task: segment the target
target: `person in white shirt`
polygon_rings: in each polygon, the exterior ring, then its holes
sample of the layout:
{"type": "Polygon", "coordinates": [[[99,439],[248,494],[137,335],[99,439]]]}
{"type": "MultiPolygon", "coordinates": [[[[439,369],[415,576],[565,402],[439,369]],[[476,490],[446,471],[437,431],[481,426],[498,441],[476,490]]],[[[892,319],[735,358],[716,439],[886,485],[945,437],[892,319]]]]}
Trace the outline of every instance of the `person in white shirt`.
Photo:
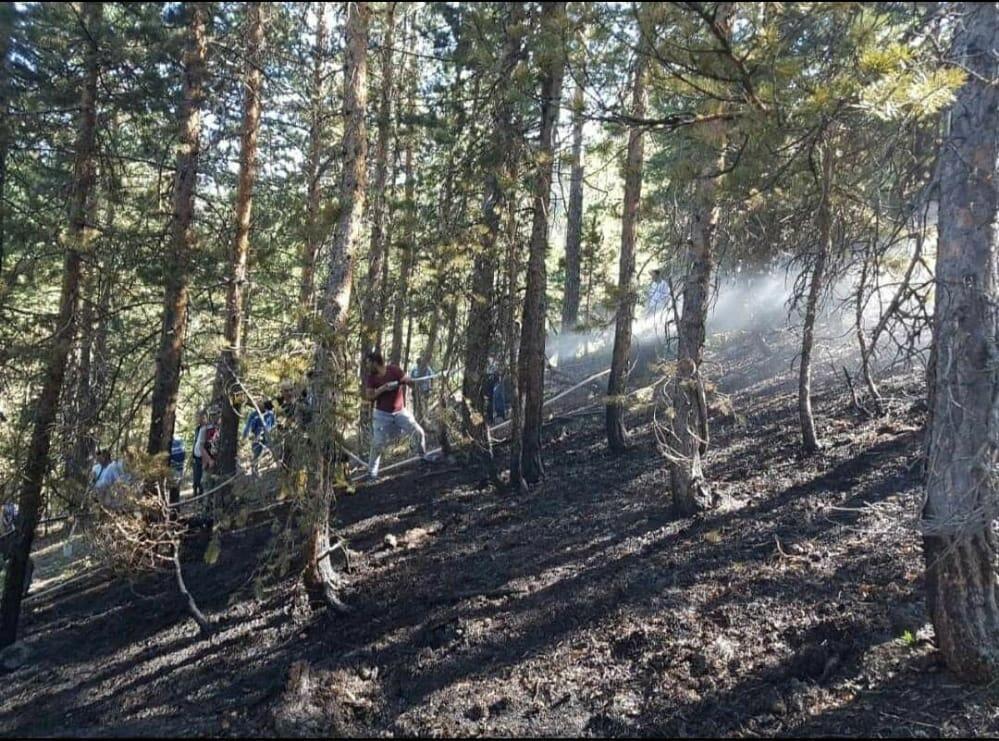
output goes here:
{"type": "Polygon", "coordinates": [[[102,449],[98,455],[98,460],[101,465],[101,470],[94,485],[99,501],[104,507],[114,510],[120,509],[123,503],[123,493],[121,485],[126,484],[130,479],[122,462],[118,460],[112,460],[109,449],[102,449]]]}
{"type": "Polygon", "coordinates": [[[652,281],[648,290],[645,310],[647,315],[653,315],[658,313],[667,307],[667,303],[669,299],[669,287],[666,281],[662,278],[660,269],[656,269],[652,271],[651,277],[652,281]]]}
{"type": "Polygon", "coordinates": [[[122,477],[123,471],[120,461],[112,461],[109,449],[103,449],[98,452],[97,457],[98,461],[95,467],[96,474],[94,481],[94,488],[99,491],[107,489],[118,480],[122,477]]]}
{"type": "Polygon", "coordinates": [[[195,430],[195,439],[192,454],[192,496],[197,497],[203,493],[203,474],[206,464],[211,465],[211,456],[207,449],[207,434],[208,428],[206,411],[198,411],[197,422],[195,430]]]}

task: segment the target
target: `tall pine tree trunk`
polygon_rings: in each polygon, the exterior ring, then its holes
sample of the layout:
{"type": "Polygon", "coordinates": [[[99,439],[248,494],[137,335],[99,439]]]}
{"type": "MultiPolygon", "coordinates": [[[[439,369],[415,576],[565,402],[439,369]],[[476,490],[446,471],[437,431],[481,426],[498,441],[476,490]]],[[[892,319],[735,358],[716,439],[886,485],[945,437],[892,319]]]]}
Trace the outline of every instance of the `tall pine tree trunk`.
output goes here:
{"type": "MultiPolygon", "coordinates": [[[[73,418],[69,426],[72,431],[71,450],[69,457],[69,475],[80,493],[86,487],[89,472],[87,463],[96,451],[96,441],[93,434],[93,419],[97,411],[97,402],[93,385],[93,370],[94,348],[97,328],[96,319],[96,305],[101,287],[100,261],[96,258],[90,270],[84,270],[81,280],[81,306],[78,319],[79,358],[73,403],[73,418]]],[[[95,223],[96,214],[91,207],[87,221],[95,223]]],[[[91,204],[95,203],[92,196],[91,204]]]]}
{"type": "Polygon", "coordinates": [[[572,331],[578,323],[580,296],[581,249],[583,222],[583,180],[584,174],[583,151],[583,110],[584,104],[582,83],[577,83],[573,104],[573,119],[570,187],[567,212],[565,259],[565,277],[561,324],[562,332],[572,331]]]}
{"type": "MultiPolygon", "coordinates": [[[[261,113],[263,25],[262,4],[257,1],[246,5],[246,63],[239,177],[235,214],[236,231],[229,256],[229,274],[227,284],[225,340],[218,367],[222,391],[222,410],[219,455],[219,470],[224,479],[228,480],[236,474],[239,436],[240,396],[242,392],[240,381],[244,339],[244,290],[247,284],[253,190],[255,178],[261,113]]],[[[230,485],[226,483],[222,495],[229,493],[230,485]]]]}
{"type": "MultiPolygon", "coordinates": [[[[389,306],[393,291],[390,279],[390,267],[391,247],[394,242],[394,237],[398,213],[393,211],[386,215],[385,250],[385,258],[382,262],[379,294],[377,298],[378,306],[375,323],[376,329],[374,346],[382,349],[384,345],[384,336],[389,306]]],[[[395,185],[399,167],[399,151],[400,143],[397,135],[394,146],[389,184],[388,202],[394,202],[396,190],[395,185]]]]}
{"type": "Polygon", "coordinates": [[[431,319],[428,330],[427,341],[423,351],[421,354],[429,366],[435,358],[435,352],[439,339],[440,325],[443,312],[442,307],[443,297],[442,282],[443,284],[442,274],[439,273],[433,296],[434,301],[431,319]]]}
{"type": "Polygon", "coordinates": [[[821,196],[817,216],[819,244],[813,267],[808,296],[806,301],[800,358],[798,398],[799,421],[801,426],[803,450],[807,453],[817,452],[820,447],[816,431],[811,401],[811,361],[814,342],[814,330],[821,294],[825,286],[825,274],[832,247],[832,220],[830,203],[831,193],[832,161],[830,148],[826,145],[823,149],[821,196]]]}
{"type": "MultiPolygon", "coordinates": [[[[715,268],[714,236],[719,214],[717,197],[721,176],[713,173],[702,175],[695,188],[692,232],[687,259],[687,274],[684,285],[682,314],[678,334],[678,356],[674,388],[673,449],[670,453],[672,494],[674,511],[677,516],[687,516],[711,507],[712,499],[703,475],[702,458],[707,448],[707,415],[705,394],[701,372],[711,285],[715,268]]],[[[724,155],[711,165],[724,170],[724,155]]]]}
{"type": "Polygon", "coordinates": [[[310,90],[310,107],[308,156],[306,160],[307,198],[305,232],[302,257],[302,272],[299,293],[299,332],[305,333],[314,314],[314,288],[316,261],[321,237],[319,233],[320,187],[323,128],[324,87],[323,82],[326,45],[325,3],[311,3],[316,12],[316,30],[310,90]]]}
{"type": "MultiPolygon", "coordinates": [[[[445,172],[438,205],[439,219],[437,226],[438,241],[446,245],[464,222],[467,214],[467,188],[456,188],[460,173],[456,164],[457,146],[450,146],[447,152],[445,172]]],[[[440,325],[453,315],[452,308],[460,298],[447,289],[451,272],[439,268],[434,289],[434,313],[428,338],[426,359],[429,365],[436,359],[440,335],[440,325]]],[[[454,81],[449,90],[448,106],[455,111],[455,125],[453,130],[460,135],[466,129],[467,111],[462,101],[464,85],[462,64],[457,64],[455,71],[454,81]]],[[[445,383],[442,379],[439,385],[443,387],[445,383]]]]}
{"type": "Polygon", "coordinates": [[[472,441],[474,453],[484,466],[493,483],[499,484],[484,405],[486,369],[496,330],[496,313],[494,285],[497,262],[495,252],[510,173],[513,168],[511,155],[513,139],[512,120],[515,96],[512,77],[522,54],[522,38],[525,10],[523,2],[512,2],[504,5],[504,50],[499,70],[496,94],[498,98],[491,121],[491,135],[486,157],[488,165],[482,208],[484,231],[474,259],[464,361],[462,417],[465,428],[472,441]]]}
{"type": "Polygon", "coordinates": [[[861,271],[856,290],[855,309],[854,315],[855,329],[860,353],[861,375],[864,381],[877,414],[882,414],[882,398],[878,389],[872,373],[871,363],[874,347],[873,343],[869,344],[864,325],[864,308],[866,304],[866,290],[869,274],[876,269],[870,254],[865,254],[862,264],[861,271]]]}
{"type": "Polygon", "coordinates": [[[103,12],[102,3],[83,3],[81,22],[85,42],[84,67],[76,144],[67,251],[60,296],[60,306],[51,347],[46,361],[42,386],[33,407],[34,423],[24,468],[19,499],[20,519],[8,560],[0,611],[0,647],[15,643],[33,539],[43,508],[42,487],[48,466],[52,427],[56,419],[59,398],[76,329],[83,261],[83,255],[89,248],[92,226],[86,222],[96,178],[96,104],[100,57],[98,42],[103,12]]]}
{"type": "MultiPolygon", "coordinates": [[[[102,256],[94,256],[92,273],[84,283],[83,292],[84,301],[79,330],[81,353],[80,374],[77,380],[76,398],[78,410],[74,435],[73,469],[81,489],[86,486],[89,475],[89,463],[97,450],[102,409],[109,393],[109,370],[108,343],[111,326],[111,302],[118,278],[115,265],[117,258],[115,245],[110,241],[102,240],[102,256]]],[[[105,180],[105,192],[106,224],[101,227],[105,235],[113,235],[116,227],[116,207],[120,194],[115,188],[113,176],[109,173],[105,180]]],[[[92,209],[96,209],[96,198],[91,197],[92,209]]],[[[97,220],[96,210],[91,210],[97,220]]]]}
{"type": "Polygon", "coordinates": [[[994,472],[999,451],[999,196],[999,54],[999,3],[964,4],[955,46],[970,74],[952,109],[950,134],[941,152],[939,227],[934,328],[934,362],[927,487],[923,518],[927,600],[938,647],[948,666],[962,678],[987,683],[999,675],[999,538],[997,534],[999,483],[994,472]]]}
{"type": "Polygon", "coordinates": [[[413,164],[413,143],[411,135],[407,135],[404,158],[405,189],[403,254],[401,261],[400,272],[393,314],[393,326],[390,356],[390,362],[397,364],[401,363],[404,344],[404,326],[409,306],[409,283],[415,264],[417,247],[415,236],[416,217],[415,176],[413,164]]]}
{"type": "Polygon", "coordinates": [[[410,357],[412,342],[413,318],[412,313],[407,312],[407,319],[406,336],[405,349],[402,358],[402,368],[405,369],[410,367],[410,357]]]}
{"type": "Polygon", "coordinates": [[[541,441],[544,387],[546,323],[546,293],[547,285],[546,262],[554,148],[554,133],[557,125],[565,60],[564,54],[560,52],[564,43],[565,3],[547,3],[541,9],[541,23],[549,58],[547,66],[542,72],[541,93],[542,104],[540,141],[533,197],[533,213],[519,359],[519,390],[523,413],[523,429],[521,437],[521,475],[527,483],[536,483],[544,477],[541,441]]]}
{"type": "Polygon", "coordinates": [[[195,193],[200,146],[201,110],[207,49],[206,27],[208,19],[208,8],[206,3],[189,3],[184,7],[189,16],[188,37],[184,57],[183,99],[180,111],[180,139],[177,149],[176,170],[173,193],[173,207],[169,230],[169,245],[164,267],[165,287],[161,333],[152,398],[152,410],[147,452],[152,455],[168,452],[174,431],[183,350],[186,332],[189,292],[189,262],[196,241],[193,226],[195,193]]]}
{"type": "MultiPolygon", "coordinates": [[[[16,13],[13,2],[0,2],[0,204],[4,203],[7,177],[7,159],[10,141],[8,106],[10,76],[7,59],[14,24],[13,20],[16,13]]],[[[6,248],[6,226],[5,222],[6,208],[0,208],[0,284],[4,275],[6,248]]],[[[0,292],[0,304],[4,293],[0,292]]]]}
{"type": "MultiPolygon", "coordinates": [[[[635,296],[634,276],[636,259],[636,232],[639,218],[644,150],[643,131],[635,125],[629,133],[625,178],[621,248],[619,267],[618,300],[612,361],[608,384],[608,401],[606,407],[606,426],[608,445],[612,451],[621,452],[627,448],[628,435],[624,422],[624,400],[626,388],[626,377],[631,347],[635,296]]],[[[645,116],[645,102],[644,81],[646,56],[640,52],[635,62],[632,114],[637,120],[645,116]]]]}
{"type": "Polygon", "coordinates": [[[522,320],[518,323],[519,289],[519,278],[522,268],[522,250],[519,238],[517,218],[517,198],[513,197],[508,201],[507,216],[507,301],[505,321],[506,376],[509,380],[510,391],[508,408],[510,417],[510,484],[524,492],[526,486],[521,471],[521,447],[523,423],[521,406],[517,401],[519,397],[519,357],[520,329],[522,320]]]}
{"type": "MultiPolygon", "coordinates": [[[[674,514],[680,517],[689,516],[712,507],[714,502],[703,472],[703,459],[710,441],[702,366],[711,287],[716,265],[715,234],[719,216],[719,191],[724,177],[728,129],[724,119],[705,124],[706,141],[714,142],[714,156],[707,156],[704,169],[697,181],[693,201],[691,233],[687,257],[687,272],[684,283],[682,313],[677,333],[677,363],[673,389],[672,439],[668,453],[674,514]]],[[[735,3],[719,3],[712,21],[714,33],[724,45],[729,46],[735,3]]]]}
{"type": "MultiPolygon", "coordinates": [[[[109,391],[107,387],[109,374],[108,343],[111,320],[111,302],[117,279],[115,246],[109,241],[103,240],[103,256],[95,256],[90,281],[85,281],[83,310],[81,314],[80,346],[81,350],[80,374],[76,393],[78,409],[74,444],[73,465],[79,486],[85,488],[89,474],[89,463],[95,454],[99,441],[100,416],[104,400],[109,391]]],[[[120,192],[116,190],[114,175],[109,171],[105,178],[105,192],[106,226],[102,227],[105,234],[113,235],[115,231],[117,208],[120,192]]],[[[95,221],[97,198],[91,196],[91,208],[95,221]]]]}
{"type": "Polygon", "coordinates": [[[363,354],[376,348],[378,333],[377,323],[379,303],[382,293],[382,280],[383,264],[386,260],[385,224],[388,201],[386,189],[389,169],[390,145],[392,130],[392,103],[394,95],[394,77],[393,50],[396,2],[385,3],[384,31],[381,53],[381,85],[378,115],[378,127],[375,154],[375,176],[373,185],[371,217],[371,237],[366,286],[362,295],[361,318],[361,350],[363,367],[363,354]]]}
{"type": "Polygon", "coordinates": [[[344,131],[340,193],[341,214],[336,224],[329,249],[329,273],[324,290],[322,306],[322,324],[315,348],[313,391],[316,405],[310,438],[315,447],[308,492],[309,506],[306,513],[309,532],[305,550],[304,580],[307,586],[321,592],[326,602],[335,607],[341,605],[336,593],[337,578],[329,559],[329,524],[336,486],[340,476],[338,461],[340,455],[338,433],[342,421],[337,418],[337,397],[353,377],[346,356],[346,332],[352,289],[354,263],[358,248],[367,182],[367,136],[365,122],[367,102],[367,53],[369,9],[367,2],[348,3],[346,34],[346,58],[344,101],[344,131]]]}

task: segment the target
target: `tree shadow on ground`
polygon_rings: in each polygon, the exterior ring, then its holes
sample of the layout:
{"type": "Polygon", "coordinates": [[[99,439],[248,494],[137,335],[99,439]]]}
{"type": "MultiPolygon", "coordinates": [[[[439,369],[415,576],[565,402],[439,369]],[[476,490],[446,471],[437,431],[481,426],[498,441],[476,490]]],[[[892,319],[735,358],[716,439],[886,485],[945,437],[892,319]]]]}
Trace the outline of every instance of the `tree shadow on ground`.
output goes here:
{"type": "MultiPolygon", "coordinates": [[[[381,700],[366,730],[411,733],[432,728],[429,718],[449,712],[458,716],[452,731],[462,730],[462,708],[479,700],[480,686],[500,687],[525,714],[504,732],[683,733],[735,732],[758,716],[739,709],[744,699],[775,704],[765,688],[790,682],[843,681],[883,636],[884,615],[858,599],[862,580],[884,589],[893,581],[881,554],[852,551],[867,504],[893,503],[916,484],[901,464],[919,443],[914,431],[874,440],[864,447],[788,464],[795,475],[775,483],[760,476],[785,458],[782,439],[760,441],[756,433],[733,428],[719,438],[721,445],[743,444],[741,453],[718,457],[711,476],[732,478],[733,506],[688,520],[671,520],[664,465],[649,465],[650,430],[639,434],[640,447],[620,457],[606,454],[599,431],[570,425],[573,435],[546,446],[549,480],[527,496],[476,488],[478,473],[465,471],[432,479],[439,488],[429,492],[403,476],[339,500],[337,525],[357,554],[344,596],[353,609],[347,617],[321,612],[299,621],[291,616],[291,596],[233,611],[227,600],[245,584],[247,565],[269,540],[266,526],[228,535],[219,566],[191,562],[187,581],[205,609],[221,617],[220,640],[197,645],[172,594],[138,602],[120,585],[87,584],[80,593],[53,594],[28,622],[64,660],[13,675],[1,707],[16,710],[18,732],[92,729],[221,732],[220,708],[237,710],[247,730],[269,728],[268,719],[292,661],[305,660],[330,675],[375,667],[381,700]],[[584,670],[610,690],[628,688],[643,698],[639,716],[611,712],[585,693],[572,671],[584,670]],[[533,698],[515,694],[510,677],[534,673],[533,698]],[[568,699],[548,698],[539,687],[562,676],[568,699]],[[828,645],[847,642],[852,648],[827,671],[828,645]],[[740,647],[742,665],[724,661],[726,641],[740,647]],[[46,719],[46,706],[69,712],[69,719],[46,719]],[[776,541],[793,550],[790,560],[778,551],[776,541]],[[529,704],[548,706],[531,717],[529,704]],[[809,662],[802,680],[797,662],[809,662]]],[[[819,410],[829,414],[830,397],[819,410]]],[[[785,428],[793,416],[784,408],[785,428]]]]}

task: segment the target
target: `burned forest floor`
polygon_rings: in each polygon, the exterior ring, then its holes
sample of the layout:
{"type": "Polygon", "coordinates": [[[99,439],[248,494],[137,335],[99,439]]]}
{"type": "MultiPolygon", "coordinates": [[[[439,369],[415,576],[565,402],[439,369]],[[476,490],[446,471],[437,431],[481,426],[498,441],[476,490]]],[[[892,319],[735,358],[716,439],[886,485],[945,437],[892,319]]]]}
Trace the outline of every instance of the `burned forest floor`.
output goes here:
{"type": "Polygon", "coordinates": [[[446,465],[405,469],[338,501],[335,528],[349,543],[350,566],[342,596],[351,609],[347,615],[309,608],[292,570],[261,594],[251,584],[272,542],[272,518],[265,514],[224,535],[219,559],[209,567],[198,538],[187,547],[186,583],[217,629],[211,640],[199,640],[170,574],[129,582],[94,568],[29,596],[21,629],[29,660],[0,677],[0,734],[9,735],[726,735],[956,736],[999,733],[999,698],[992,689],[959,684],[940,664],[923,602],[923,564],[917,525],[921,499],[920,458],[924,414],[922,373],[898,372],[882,379],[890,413],[873,418],[854,407],[839,366],[824,361],[817,369],[814,404],[824,450],[813,457],[800,455],[794,381],[788,358],[772,349],[781,336],[746,336],[713,350],[709,373],[718,386],[706,472],[718,499],[718,508],[689,520],[672,518],[667,468],[655,445],[652,405],[639,393],[629,415],[634,448],[619,456],[606,451],[601,414],[570,414],[598,395],[601,382],[564,402],[545,427],[547,480],[525,496],[492,490],[475,469],[446,465]]]}

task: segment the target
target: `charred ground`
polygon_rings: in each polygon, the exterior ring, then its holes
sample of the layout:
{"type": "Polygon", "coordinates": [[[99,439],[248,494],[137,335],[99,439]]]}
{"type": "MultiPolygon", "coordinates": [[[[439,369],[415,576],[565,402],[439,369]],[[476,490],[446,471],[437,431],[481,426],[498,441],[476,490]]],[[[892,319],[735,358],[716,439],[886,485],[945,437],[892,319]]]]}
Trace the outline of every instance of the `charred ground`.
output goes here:
{"type": "Polygon", "coordinates": [[[344,598],[354,609],[346,616],[310,611],[291,574],[262,599],[255,598],[249,583],[271,536],[268,512],[226,537],[218,563],[204,565],[198,540],[188,546],[187,583],[219,628],[212,641],[200,642],[167,576],[130,585],[93,572],[30,599],[23,632],[32,654],[28,664],[6,675],[0,693],[0,731],[6,735],[354,734],[711,735],[786,734],[957,735],[999,732],[999,702],[989,690],[959,685],[938,664],[922,599],[923,563],[915,525],[921,498],[919,467],[924,409],[921,374],[896,374],[884,386],[893,411],[880,419],[860,414],[830,365],[815,400],[826,449],[818,456],[800,457],[791,371],[764,335],[747,335],[714,358],[719,389],[730,395],[732,408],[716,416],[707,467],[722,504],[702,518],[672,519],[666,469],[655,449],[650,406],[633,410],[634,448],[622,457],[607,454],[600,416],[557,417],[546,427],[548,480],[528,497],[490,491],[474,471],[442,468],[407,472],[338,502],[338,527],[351,546],[351,569],[344,598]]]}

